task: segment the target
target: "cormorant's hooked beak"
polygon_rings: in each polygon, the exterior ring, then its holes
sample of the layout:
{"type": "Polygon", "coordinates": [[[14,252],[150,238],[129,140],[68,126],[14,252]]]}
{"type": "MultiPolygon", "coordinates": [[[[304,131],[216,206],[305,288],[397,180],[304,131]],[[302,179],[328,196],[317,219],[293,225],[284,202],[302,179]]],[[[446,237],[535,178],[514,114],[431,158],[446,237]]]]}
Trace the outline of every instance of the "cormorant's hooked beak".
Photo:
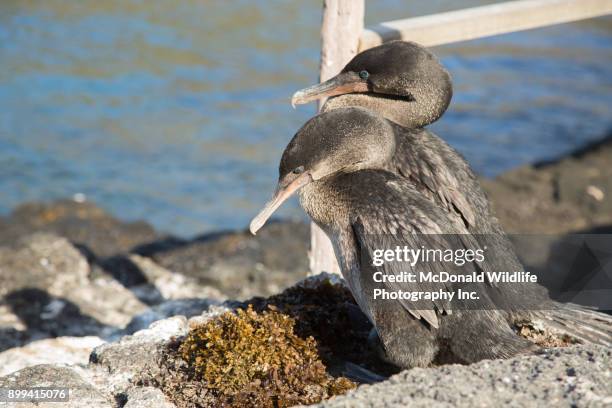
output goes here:
{"type": "Polygon", "coordinates": [[[305,172],[297,176],[291,173],[279,181],[273,197],[264,207],[257,216],[253,218],[250,224],[250,232],[254,235],[266,222],[271,216],[281,205],[285,201],[294,193],[313,180],[310,172],[305,172]]]}
{"type": "Polygon", "coordinates": [[[326,81],[300,90],[294,93],[291,101],[293,108],[297,104],[303,104],[320,99],[343,94],[369,91],[368,83],[359,77],[359,75],[353,72],[343,72],[326,81]]]}

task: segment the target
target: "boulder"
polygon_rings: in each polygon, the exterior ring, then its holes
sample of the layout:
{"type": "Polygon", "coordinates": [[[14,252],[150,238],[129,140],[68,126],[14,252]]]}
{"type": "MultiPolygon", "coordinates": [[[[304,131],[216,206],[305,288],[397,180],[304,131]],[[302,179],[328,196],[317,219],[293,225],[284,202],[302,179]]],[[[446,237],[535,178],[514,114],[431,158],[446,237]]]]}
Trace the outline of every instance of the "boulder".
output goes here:
{"type": "Polygon", "coordinates": [[[28,367],[6,376],[0,378],[0,388],[27,388],[38,387],[69,388],[69,400],[64,402],[20,403],[15,405],[22,407],[52,408],[60,406],[67,408],[80,408],[84,407],[93,408],[110,408],[115,406],[114,401],[107,397],[92,384],[82,377],[76,369],[59,365],[45,365],[47,364],[28,367]]]}
{"type": "Polygon", "coordinates": [[[532,407],[551,406],[584,407],[603,407],[612,405],[612,389],[610,380],[612,350],[599,346],[576,346],[567,348],[547,350],[541,355],[515,357],[507,360],[483,361],[470,365],[451,365],[433,368],[420,368],[404,371],[378,384],[361,386],[346,395],[337,397],[314,406],[323,408],[350,407],[358,408],[373,407],[428,407],[432,406],[449,407],[474,407],[519,406],[532,407]]]}
{"type": "Polygon", "coordinates": [[[246,231],[221,233],[204,235],[177,245],[173,243],[169,245],[152,245],[139,248],[136,252],[152,259],[161,266],[195,279],[202,285],[213,286],[232,299],[244,299],[254,296],[267,296],[278,292],[290,286],[300,279],[306,277],[309,269],[308,264],[309,228],[305,223],[283,222],[273,222],[255,236],[246,231]]]}
{"type": "Polygon", "coordinates": [[[86,336],[84,337],[60,337],[35,341],[28,344],[22,347],[13,348],[0,353],[0,376],[8,374],[26,367],[43,364],[55,364],[78,365],[84,366],[88,364],[91,351],[96,347],[104,343],[105,341],[95,336],[86,336]]]}

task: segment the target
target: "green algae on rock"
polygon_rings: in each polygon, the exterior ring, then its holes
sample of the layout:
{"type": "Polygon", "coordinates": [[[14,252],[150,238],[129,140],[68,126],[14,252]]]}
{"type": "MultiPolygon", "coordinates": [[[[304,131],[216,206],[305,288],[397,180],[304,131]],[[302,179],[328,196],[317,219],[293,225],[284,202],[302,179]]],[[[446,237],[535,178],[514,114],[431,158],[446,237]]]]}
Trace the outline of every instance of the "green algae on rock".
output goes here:
{"type": "Polygon", "coordinates": [[[335,395],[342,394],[355,387],[354,383],[343,377],[334,378],[329,374],[319,357],[316,342],[312,337],[301,338],[294,334],[295,319],[270,309],[259,313],[249,308],[225,313],[203,324],[193,327],[184,339],[170,344],[160,365],[160,372],[150,373],[143,383],[158,386],[179,407],[214,407],[221,406],[244,407],[287,407],[299,404],[312,404],[335,395]]]}

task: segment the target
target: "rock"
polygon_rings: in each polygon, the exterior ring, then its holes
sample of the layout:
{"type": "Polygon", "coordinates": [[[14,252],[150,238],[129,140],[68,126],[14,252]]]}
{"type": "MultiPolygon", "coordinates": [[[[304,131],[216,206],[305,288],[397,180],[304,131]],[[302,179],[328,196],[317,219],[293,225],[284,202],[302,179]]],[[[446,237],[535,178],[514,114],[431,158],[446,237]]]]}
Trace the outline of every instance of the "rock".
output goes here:
{"type": "Polygon", "coordinates": [[[151,285],[158,289],[162,301],[166,300],[196,298],[216,299],[220,300],[226,297],[218,290],[212,287],[199,285],[194,278],[178,273],[174,273],[162,267],[154,262],[150,259],[135,254],[131,254],[127,257],[141,270],[147,281],[145,287],[141,289],[138,285],[131,287],[131,291],[138,291],[147,292],[147,286],[151,285]]]}
{"type": "Polygon", "coordinates": [[[132,254],[124,257],[143,278],[143,282],[127,288],[111,274],[95,270],[81,252],[65,238],[45,233],[37,233],[26,237],[9,247],[0,247],[0,351],[32,341],[48,337],[69,336],[96,336],[104,338],[113,338],[120,334],[126,334],[122,330],[131,323],[129,333],[146,327],[155,320],[181,313],[189,317],[200,313],[212,304],[217,304],[225,298],[218,290],[198,284],[195,279],[171,272],[147,258],[132,254]],[[199,298],[191,300],[182,298],[199,298]]]}
{"type": "Polygon", "coordinates": [[[6,313],[1,320],[7,320],[7,325],[0,326],[0,350],[31,341],[48,337],[69,336],[93,336],[105,337],[127,325],[134,316],[145,311],[147,307],[128,289],[110,277],[100,277],[90,280],[91,269],[87,260],[67,239],[44,233],[38,233],[24,238],[10,247],[0,247],[0,310],[6,313]],[[15,318],[20,325],[8,322],[15,318]]]}
{"type": "MultiPolygon", "coordinates": [[[[501,404],[524,406],[556,405],[581,406],[605,406],[612,403],[612,390],[609,385],[610,381],[612,349],[591,345],[581,345],[566,348],[550,349],[539,355],[522,356],[506,360],[484,361],[467,366],[451,365],[404,371],[374,385],[363,385],[345,396],[336,397],[316,406],[324,407],[431,406],[494,406],[501,404]]],[[[95,348],[86,367],[64,367],[77,354],[68,356],[61,364],[28,367],[0,379],[0,388],[9,383],[25,387],[41,384],[64,384],[75,390],[69,406],[98,406],[151,407],[174,407],[158,389],[150,387],[156,382],[140,381],[159,371],[158,363],[165,358],[168,345],[187,334],[189,329],[233,308],[239,304],[227,302],[220,305],[206,301],[198,303],[193,299],[166,302],[159,306],[158,316],[189,311],[194,317],[176,316],[154,322],[147,329],[138,331],[115,342],[105,343],[95,348]],[[201,308],[206,308],[200,314],[194,314],[201,308]]],[[[294,291],[302,287],[304,299],[314,299],[312,291],[321,288],[321,296],[328,298],[334,293],[342,293],[328,290],[343,282],[333,275],[322,274],[302,281],[286,293],[271,298],[277,309],[282,311],[283,306],[295,312],[297,307],[290,302],[300,298],[294,291]]],[[[30,345],[38,353],[44,353],[43,346],[50,352],[51,339],[30,345]]],[[[334,323],[328,320],[329,330],[338,330],[335,324],[352,325],[350,317],[334,323]]],[[[316,315],[316,304],[305,305],[305,311],[316,315]]],[[[72,339],[55,339],[60,344],[65,341],[72,345],[72,339]]],[[[344,305],[347,301],[342,297],[338,300],[344,305]]],[[[317,322],[317,316],[310,316],[313,322],[317,322]]],[[[354,347],[348,343],[345,348],[354,347]]]]}
{"type": "Polygon", "coordinates": [[[527,165],[505,173],[493,180],[482,180],[483,185],[504,228],[508,232],[518,254],[526,269],[538,276],[538,281],[548,289],[553,298],[608,310],[612,309],[608,290],[612,288],[604,268],[597,270],[593,265],[606,263],[599,251],[593,248],[610,248],[612,244],[612,181],[612,135],[602,140],[558,160],[536,165],[527,165]],[[575,234],[599,234],[599,238],[583,237],[580,243],[575,234]]]}
{"type": "Polygon", "coordinates": [[[225,233],[206,235],[178,245],[172,244],[167,247],[156,245],[138,248],[137,253],[151,258],[164,267],[196,279],[200,284],[213,286],[233,299],[243,299],[258,295],[265,296],[281,291],[307,275],[308,265],[309,227],[303,223],[284,223],[272,223],[254,237],[248,232],[225,233]]]}
{"type": "Polygon", "coordinates": [[[174,316],[181,315],[189,318],[200,315],[204,312],[209,310],[213,306],[219,305],[220,301],[213,299],[182,299],[180,300],[170,300],[158,305],[152,307],[145,312],[134,317],[124,331],[125,333],[130,334],[147,328],[154,322],[174,316]]]}
{"type": "Polygon", "coordinates": [[[155,367],[165,345],[174,338],[184,336],[187,332],[190,325],[205,321],[229,310],[229,307],[222,306],[211,306],[205,311],[189,320],[183,315],[178,315],[152,323],[148,329],[137,331],[132,335],[124,336],[118,341],[104,344],[94,349],[90,356],[89,369],[96,373],[103,372],[107,377],[101,385],[109,394],[116,395],[125,393],[132,384],[134,380],[139,378],[142,374],[150,371],[155,367]]]}
{"type": "Polygon", "coordinates": [[[60,200],[50,203],[29,203],[18,206],[8,217],[0,217],[0,245],[8,246],[36,232],[45,232],[65,238],[78,248],[90,263],[92,279],[109,275],[126,287],[132,288],[143,303],[154,304],[166,299],[202,296],[200,290],[204,287],[214,287],[233,298],[246,298],[258,295],[269,295],[284,289],[307,274],[308,266],[307,254],[309,239],[309,229],[305,223],[272,223],[256,237],[245,231],[206,234],[189,241],[157,232],[149,225],[143,222],[123,222],[105,212],[94,204],[86,201],[60,200]],[[186,282],[181,282],[181,278],[161,278],[161,286],[150,281],[151,276],[144,276],[144,272],[153,271],[142,256],[148,257],[167,270],[184,275],[186,282]],[[168,288],[166,293],[156,292],[160,287],[168,288]]]}
{"type": "Polygon", "coordinates": [[[72,288],[86,285],[89,271],[89,266],[87,261],[76,248],[65,239],[54,235],[39,233],[27,237],[11,247],[0,247],[0,283],[0,296],[4,296],[13,291],[25,288],[40,288],[61,295],[65,294],[67,288],[72,288]]]}
{"type": "Polygon", "coordinates": [[[94,349],[90,357],[90,363],[104,367],[110,374],[121,373],[128,380],[135,374],[143,371],[149,363],[153,361],[155,357],[155,349],[160,345],[174,336],[181,336],[186,334],[188,329],[187,319],[183,316],[175,316],[168,319],[158,321],[152,324],[148,329],[140,330],[132,335],[124,336],[117,342],[104,344],[94,349]]]}
{"type": "Polygon", "coordinates": [[[612,226],[612,167],[609,163],[612,159],[612,135],[558,160],[535,165],[527,165],[507,172],[492,180],[482,180],[483,185],[502,224],[508,233],[564,234],[573,231],[584,231],[600,226],[612,226]]]}
{"type": "Polygon", "coordinates": [[[159,389],[152,387],[131,387],[126,394],[127,401],[123,408],[172,408],[176,406],[168,401],[167,401],[166,397],[159,389]]]}
{"type": "Polygon", "coordinates": [[[30,343],[23,347],[10,349],[0,353],[0,376],[6,375],[13,372],[29,366],[45,364],[87,365],[89,361],[89,356],[94,348],[104,343],[104,340],[94,336],[86,336],[84,337],[60,337],[36,341],[30,343]]]}
{"type": "MultiPolygon", "coordinates": [[[[139,378],[158,362],[165,347],[187,333],[189,328],[243,304],[225,301],[225,295],[241,299],[276,293],[307,275],[308,225],[297,223],[273,223],[254,238],[246,232],[208,234],[189,241],[159,234],[145,223],[123,223],[88,202],[61,201],[49,204],[27,204],[16,209],[10,216],[0,218],[0,265],[0,376],[0,387],[50,385],[67,386],[74,390],[68,406],[174,407],[157,388],[137,386],[139,378]]],[[[451,365],[404,371],[374,385],[364,385],[345,396],[323,402],[318,406],[490,406],[504,404],[519,406],[612,406],[610,350],[585,344],[507,360],[484,361],[468,366],[451,365]]],[[[565,234],[572,231],[597,232],[612,231],[612,168],[609,164],[612,153],[612,142],[608,140],[555,162],[519,168],[484,183],[503,225],[511,232],[532,232],[551,234],[529,242],[516,242],[519,253],[533,264],[546,266],[553,247],[569,257],[565,234]]],[[[271,305],[297,318],[296,328],[313,335],[324,346],[328,361],[341,360],[327,369],[342,369],[344,361],[362,363],[358,357],[364,358],[364,366],[384,378],[394,372],[377,371],[365,356],[370,325],[347,295],[336,310],[331,303],[335,292],[314,293],[318,283],[339,283],[336,276],[317,276],[299,283],[305,292],[279,295],[269,299],[251,299],[262,308],[271,305]],[[312,311],[323,305],[331,311],[329,316],[312,311]]],[[[557,257],[560,263],[569,264],[568,257],[557,257]]]]}
{"type": "Polygon", "coordinates": [[[547,350],[543,355],[518,357],[506,360],[483,361],[468,366],[451,365],[434,368],[420,368],[404,371],[380,383],[373,385],[363,385],[344,396],[337,397],[314,406],[323,408],[346,407],[418,407],[441,406],[445,407],[542,406],[570,406],[577,407],[592,406],[603,407],[612,405],[611,368],[611,349],[595,346],[577,346],[561,349],[547,350]]]}
{"type": "Polygon", "coordinates": [[[51,365],[38,365],[23,369],[4,377],[0,377],[0,388],[21,388],[46,387],[67,388],[70,390],[69,401],[60,403],[56,402],[38,403],[39,404],[27,403],[20,403],[15,405],[22,407],[37,407],[54,408],[59,406],[69,408],[79,408],[83,407],[94,408],[110,408],[114,405],[105,396],[90,383],[85,380],[74,368],[51,365]]]}
{"type": "Polygon", "coordinates": [[[78,246],[84,246],[99,257],[107,257],[117,253],[126,252],[138,245],[162,238],[150,225],[142,221],[134,222],[123,222],[110,215],[91,202],[80,202],[72,200],[60,200],[50,203],[28,203],[20,205],[9,216],[0,218],[0,245],[8,245],[35,232],[47,232],[64,237],[78,246]]]}

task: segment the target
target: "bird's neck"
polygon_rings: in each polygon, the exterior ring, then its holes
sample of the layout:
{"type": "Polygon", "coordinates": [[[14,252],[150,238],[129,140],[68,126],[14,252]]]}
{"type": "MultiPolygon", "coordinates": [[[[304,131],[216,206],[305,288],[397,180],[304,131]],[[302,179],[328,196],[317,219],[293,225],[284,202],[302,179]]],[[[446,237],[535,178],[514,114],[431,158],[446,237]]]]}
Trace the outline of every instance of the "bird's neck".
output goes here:
{"type": "Polygon", "coordinates": [[[435,98],[427,104],[415,100],[411,101],[400,98],[394,98],[380,97],[372,93],[354,93],[341,95],[328,99],[321,110],[325,112],[339,108],[351,107],[358,106],[375,112],[379,115],[406,128],[418,128],[423,127],[435,121],[443,114],[446,109],[448,104],[443,103],[441,99],[435,98]]]}
{"type": "Polygon", "coordinates": [[[348,220],[348,214],[346,210],[346,192],[338,190],[330,177],[312,182],[302,188],[299,192],[300,203],[304,210],[312,219],[317,224],[328,233],[338,225],[342,224],[344,219],[348,220]]]}

